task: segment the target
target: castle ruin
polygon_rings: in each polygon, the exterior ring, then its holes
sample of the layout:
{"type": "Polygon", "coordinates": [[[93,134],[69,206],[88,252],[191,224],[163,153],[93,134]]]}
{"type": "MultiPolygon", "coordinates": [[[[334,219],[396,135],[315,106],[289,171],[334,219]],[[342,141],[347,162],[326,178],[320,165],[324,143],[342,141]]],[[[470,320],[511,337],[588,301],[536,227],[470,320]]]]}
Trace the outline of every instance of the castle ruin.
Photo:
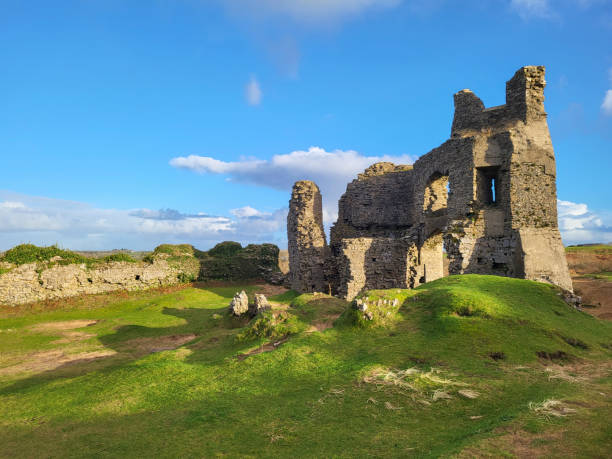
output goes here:
{"type": "Polygon", "coordinates": [[[301,292],[320,291],[351,299],[364,289],[411,288],[442,277],[444,251],[448,258],[450,274],[477,273],[523,278],[553,283],[571,292],[572,286],[557,222],[555,159],[544,108],[545,69],[541,66],[528,66],[518,70],[506,84],[506,104],[489,108],[470,90],[462,90],[454,95],[455,110],[450,139],[417,160],[412,166],[378,163],[371,166],[350,183],[339,202],[338,219],[331,229],[329,246],[326,242],[323,227],[321,196],[317,185],[309,181],[299,181],[294,186],[290,203],[287,227],[291,288],[301,292]]]}

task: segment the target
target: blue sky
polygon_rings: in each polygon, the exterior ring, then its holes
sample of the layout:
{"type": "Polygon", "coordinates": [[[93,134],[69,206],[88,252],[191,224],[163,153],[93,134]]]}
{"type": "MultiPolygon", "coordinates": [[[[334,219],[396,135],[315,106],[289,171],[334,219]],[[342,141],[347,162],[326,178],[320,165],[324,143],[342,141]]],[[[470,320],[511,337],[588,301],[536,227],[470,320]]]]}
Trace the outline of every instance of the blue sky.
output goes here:
{"type": "Polygon", "coordinates": [[[284,220],[292,181],[302,178],[316,180],[324,194],[326,224],[334,222],[336,201],[350,179],[373,162],[383,159],[409,163],[448,139],[453,112],[452,94],[469,87],[489,106],[504,104],[504,84],[523,64],[547,66],[546,106],[557,159],[560,224],[565,243],[612,241],[612,209],[609,177],[612,167],[612,0],[284,0],[148,0],[0,1],[0,92],[0,154],[2,169],[0,188],[0,251],[21,242],[58,244],[72,249],[151,248],[162,242],[189,242],[205,250],[221,240],[286,243],[284,220]]]}

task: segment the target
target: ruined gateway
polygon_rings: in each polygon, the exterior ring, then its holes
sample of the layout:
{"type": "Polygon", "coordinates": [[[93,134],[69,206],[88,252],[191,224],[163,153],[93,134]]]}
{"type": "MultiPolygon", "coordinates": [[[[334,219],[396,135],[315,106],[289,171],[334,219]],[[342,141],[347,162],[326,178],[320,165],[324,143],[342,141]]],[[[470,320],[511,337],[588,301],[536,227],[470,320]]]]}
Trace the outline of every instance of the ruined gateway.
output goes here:
{"type": "Polygon", "coordinates": [[[321,195],[316,183],[300,180],[293,187],[287,223],[291,288],[301,292],[322,291],[352,300],[362,289],[411,288],[442,277],[444,250],[448,258],[450,274],[475,273],[524,278],[552,283],[571,291],[572,285],[557,224],[555,159],[544,108],[545,67],[529,66],[518,70],[506,84],[506,105],[487,108],[471,90],[462,90],[454,95],[455,110],[450,139],[416,161],[412,166],[378,163],[371,166],[350,183],[339,202],[338,219],[331,229],[329,246],[323,228],[321,195]]]}

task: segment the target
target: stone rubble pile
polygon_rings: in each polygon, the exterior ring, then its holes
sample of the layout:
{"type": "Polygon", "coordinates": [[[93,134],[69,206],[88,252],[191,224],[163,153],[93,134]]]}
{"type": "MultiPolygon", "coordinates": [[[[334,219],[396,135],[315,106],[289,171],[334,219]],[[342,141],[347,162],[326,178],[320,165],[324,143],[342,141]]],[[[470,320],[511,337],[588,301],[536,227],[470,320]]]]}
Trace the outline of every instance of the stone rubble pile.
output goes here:
{"type": "Polygon", "coordinates": [[[248,298],[246,293],[243,289],[241,292],[237,292],[234,296],[230,303],[229,308],[230,313],[235,316],[239,316],[245,313],[249,310],[248,298]]]}
{"type": "Polygon", "coordinates": [[[248,296],[244,290],[236,293],[230,303],[229,308],[229,313],[235,316],[240,316],[248,313],[251,318],[263,312],[271,309],[271,305],[264,294],[255,294],[253,303],[249,305],[248,296]]]}

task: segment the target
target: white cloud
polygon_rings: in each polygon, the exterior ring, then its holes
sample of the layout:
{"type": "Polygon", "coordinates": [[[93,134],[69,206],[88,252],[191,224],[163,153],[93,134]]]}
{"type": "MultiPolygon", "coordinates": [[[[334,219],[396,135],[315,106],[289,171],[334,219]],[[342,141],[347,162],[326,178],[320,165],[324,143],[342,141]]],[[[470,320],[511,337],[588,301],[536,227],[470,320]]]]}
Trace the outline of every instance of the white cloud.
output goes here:
{"type": "Polygon", "coordinates": [[[344,18],[356,15],[370,9],[395,7],[403,0],[224,0],[222,4],[235,14],[248,17],[252,19],[272,17],[278,16],[291,19],[296,22],[303,23],[316,24],[340,20],[344,18]]]}
{"type": "Polygon", "coordinates": [[[21,243],[30,242],[41,245],[57,243],[67,248],[100,250],[125,247],[142,250],[151,249],[161,243],[191,243],[203,250],[223,240],[235,240],[241,242],[276,242],[283,246],[285,229],[286,209],[281,209],[271,213],[266,213],[247,206],[232,213],[233,218],[202,213],[184,214],[173,209],[152,210],[148,209],[123,210],[97,208],[84,203],[37,197],[3,191],[0,191],[0,251],[21,243]]]}
{"type": "Polygon", "coordinates": [[[307,150],[298,150],[287,154],[275,155],[269,160],[247,159],[231,162],[220,161],[214,158],[194,155],[174,158],[169,162],[172,166],[197,172],[227,175],[234,182],[245,182],[288,192],[297,180],[312,180],[320,187],[324,203],[324,219],[327,225],[332,224],[337,215],[337,202],[346,188],[347,183],[355,179],[358,173],[362,172],[372,164],[381,161],[389,161],[398,164],[409,164],[414,161],[410,155],[390,156],[365,156],[353,150],[341,150],[327,151],[318,147],[311,147],[307,150]]]}
{"type": "Polygon", "coordinates": [[[569,7],[576,6],[584,10],[609,2],[609,0],[510,0],[510,7],[520,15],[525,20],[534,18],[547,19],[561,19],[559,11],[564,7],[569,7]]]}
{"type": "MultiPolygon", "coordinates": [[[[272,242],[286,248],[286,227],[287,207],[266,213],[249,205],[229,211],[232,217],[214,216],[203,213],[185,214],[172,209],[151,210],[147,209],[126,210],[97,208],[84,203],[30,196],[0,190],[0,251],[21,243],[29,242],[40,245],[48,245],[57,243],[66,248],[86,250],[102,250],[116,248],[128,248],[136,250],[149,250],[161,243],[190,243],[201,249],[206,249],[223,240],[234,240],[243,243],[272,242]]],[[[589,210],[587,204],[558,200],[559,226],[565,244],[597,242],[612,242],[612,215],[595,213],[589,210]]],[[[327,224],[336,219],[327,208],[325,216],[327,224]]]]}
{"type": "Polygon", "coordinates": [[[527,19],[535,17],[544,18],[550,18],[552,14],[548,0],[511,0],[511,8],[515,10],[523,19],[527,19]]]}
{"type": "Polygon", "coordinates": [[[25,208],[24,204],[20,202],[16,202],[6,201],[4,202],[0,202],[0,208],[15,209],[21,208],[25,208]]]}
{"type": "Polygon", "coordinates": [[[610,89],[606,91],[603,102],[602,103],[601,108],[604,113],[604,114],[612,116],[612,89],[610,89]]]}
{"type": "Polygon", "coordinates": [[[244,218],[264,216],[265,215],[270,215],[261,212],[254,208],[249,206],[245,206],[245,207],[230,210],[230,213],[235,216],[244,218]]]}
{"type": "Polygon", "coordinates": [[[588,208],[587,204],[558,200],[558,211],[559,227],[565,244],[587,243],[600,242],[612,242],[612,226],[604,221],[603,217],[592,212],[588,208]]]}
{"type": "Polygon", "coordinates": [[[249,105],[256,106],[260,104],[262,100],[263,94],[258,81],[253,75],[245,87],[245,96],[246,100],[249,105]]]}

